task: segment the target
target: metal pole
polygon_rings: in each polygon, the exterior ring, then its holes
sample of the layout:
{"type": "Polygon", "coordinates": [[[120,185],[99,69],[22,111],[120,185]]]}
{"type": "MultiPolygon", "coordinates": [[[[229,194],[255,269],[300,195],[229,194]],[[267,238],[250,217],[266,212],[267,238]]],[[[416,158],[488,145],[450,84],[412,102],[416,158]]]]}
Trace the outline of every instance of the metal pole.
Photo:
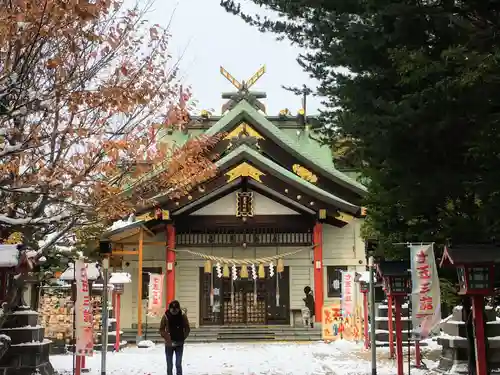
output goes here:
{"type": "Polygon", "coordinates": [[[76,275],[76,259],[73,264],[73,272],[72,289],[71,291],[73,303],[73,346],[74,344],[73,353],[73,375],[75,375],[77,365],[76,346],[76,300],[77,296],[76,275]]]}
{"type": "Polygon", "coordinates": [[[371,319],[370,330],[371,352],[371,357],[372,375],[377,375],[376,362],[376,348],[375,325],[375,317],[376,313],[375,306],[375,296],[374,273],[374,257],[370,255],[369,260],[369,280],[370,302],[370,313],[371,319]]]}
{"type": "Polygon", "coordinates": [[[101,375],[106,375],[106,358],[108,342],[108,280],[109,260],[106,256],[102,261],[103,275],[102,274],[103,279],[102,312],[101,346],[101,375]]]}
{"type": "MultiPolygon", "coordinates": [[[[410,298],[408,295],[407,310],[407,326],[406,324],[407,332],[407,345],[408,355],[408,375],[412,374],[411,373],[411,345],[410,341],[412,333],[411,334],[410,327],[411,318],[410,313],[410,298]]],[[[412,325],[412,331],[414,327],[412,325]]]]}

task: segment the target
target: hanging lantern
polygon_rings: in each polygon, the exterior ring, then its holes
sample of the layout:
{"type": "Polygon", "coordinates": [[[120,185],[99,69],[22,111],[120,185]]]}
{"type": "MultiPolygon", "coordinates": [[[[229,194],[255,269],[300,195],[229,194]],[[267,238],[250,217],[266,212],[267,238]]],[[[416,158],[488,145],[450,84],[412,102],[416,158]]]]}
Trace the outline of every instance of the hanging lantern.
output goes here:
{"type": "Polygon", "coordinates": [[[248,268],[246,264],[245,264],[243,265],[242,266],[240,272],[240,278],[248,278],[248,268]]]}
{"type": "Polygon", "coordinates": [[[283,259],[278,259],[276,270],[279,274],[280,273],[284,272],[284,263],[283,259]]]}
{"type": "Polygon", "coordinates": [[[225,278],[229,278],[230,276],[230,270],[228,265],[226,264],[224,264],[223,271],[223,277],[225,278]]]}
{"type": "Polygon", "coordinates": [[[210,260],[206,260],[204,267],[204,272],[210,274],[212,271],[212,265],[210,260]]]}
{"type": "Polygon", "coordinates": [[[261,263],[259,266],[258,273],[258,277],[262,279],[265,278],[265,269],[264,264],[261,263]]]}

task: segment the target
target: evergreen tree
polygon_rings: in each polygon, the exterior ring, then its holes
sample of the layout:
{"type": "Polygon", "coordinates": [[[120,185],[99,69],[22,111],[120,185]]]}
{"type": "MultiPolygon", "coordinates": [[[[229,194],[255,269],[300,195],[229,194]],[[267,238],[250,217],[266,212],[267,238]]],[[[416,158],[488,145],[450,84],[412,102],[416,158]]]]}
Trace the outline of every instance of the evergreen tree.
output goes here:
{"type": "Polygon", "coordinates": [[[361,0],[340,1],[326,0],[251,0],[256,4],[278,12],[280,19],[270,19],[244,13],[239,4],[231,0],[222,0],[220,5],[265,32],[273,32],[308,50],[298,59],[304,69],[321,82],[318,93],[326,97],[326,108],[322,118],[333,126],[324,133],[331,143],[347,140],[364,175],[369,181],[367,203],[372,231],[388,243],[398,241],[476,242],[493,240],[498,236],[500,225],[498,214],[500,207],[500,122],[500,106],[495,98],[500,88],[500,40],[499,25],[500,1],[474,0],[469,1],[361,0]]]}

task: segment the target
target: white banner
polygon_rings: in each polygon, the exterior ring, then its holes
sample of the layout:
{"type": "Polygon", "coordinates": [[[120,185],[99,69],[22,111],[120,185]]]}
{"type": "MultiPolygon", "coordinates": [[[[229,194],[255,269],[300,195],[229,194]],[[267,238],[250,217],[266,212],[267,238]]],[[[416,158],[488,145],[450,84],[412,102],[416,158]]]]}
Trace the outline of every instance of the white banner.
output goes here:
{"type": "Polygon", "coordinates": [[[419,338],[423,339],[429,336],[430,332],[440,321],[440,291],[439,278],[434,254],[433,245],[414,245],[410,246],[411,265],[412,277],[412,320],[414,331],[419,338]]]}
{"type": "Polygon", "coordinates": [[[354,314],[356,309],[356,289],[354,279],[355,281],[355,272],[351,272],[343,271],[342,274],[342,312],[343,316],[348,316],[354,314]]]}
{"type": "Polygon", "coordinates": [[[159,274],[155,274],[151,273],[149,279],[149,284],[148,315],[151,316],[162,316],[164,311],[163,310],[162,302],[163,288],[163,275],[159,274]]]}
{"type": "Polygon", "coordinates": [[[76,293],[77,293],[76,300],[75,322],[76,330],[76,354],[82,356],[93,356],[93,321],[92,308],[90,298],[89,287],[86,263],[82,260],[77,260],[74,265],[75,269],[76,293]]]}

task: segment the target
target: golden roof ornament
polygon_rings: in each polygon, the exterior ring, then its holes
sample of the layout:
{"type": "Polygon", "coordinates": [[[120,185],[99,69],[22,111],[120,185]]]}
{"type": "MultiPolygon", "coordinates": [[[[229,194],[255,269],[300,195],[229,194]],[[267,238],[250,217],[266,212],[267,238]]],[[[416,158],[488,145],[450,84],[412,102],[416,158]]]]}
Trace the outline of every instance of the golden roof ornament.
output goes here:
{"type": "Polygon", "coordinates": [[[239,91],[231,93],[223,93],[222,95],[223,99],[229,99],[229,101],[222,106],[222,114],[231,109],[240,101],[244,99],[246,100],[257,109],[265,113],[266,112],[265,105],[257,99],[262,99],[267,97],[266,93],[250,92],[249,89],[263,76],[266,71],[265,64],[251,77],[246,82],[244,81],[240,82],[229,73],[226,69],[221,66],[220,69],[220,73],[239,91]]]}

